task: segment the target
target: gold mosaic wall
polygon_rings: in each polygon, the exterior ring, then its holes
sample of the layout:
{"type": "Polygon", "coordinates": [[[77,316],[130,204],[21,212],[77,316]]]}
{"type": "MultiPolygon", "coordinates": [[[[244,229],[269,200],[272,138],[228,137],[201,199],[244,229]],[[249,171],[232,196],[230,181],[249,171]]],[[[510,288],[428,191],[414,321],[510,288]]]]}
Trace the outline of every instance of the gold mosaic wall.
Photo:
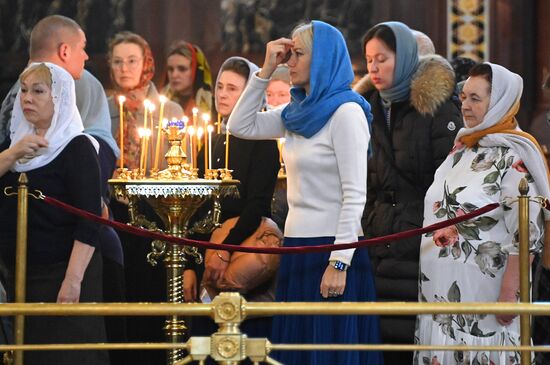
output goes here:
{"type": "Polygon", "coordinates": [[[487,61],[489,58],[489,5],[490,0],[447,0],[448,8],[448,58],[453,59],[459,56],[463,57],[467,57],[477,61],[487,61]]]}

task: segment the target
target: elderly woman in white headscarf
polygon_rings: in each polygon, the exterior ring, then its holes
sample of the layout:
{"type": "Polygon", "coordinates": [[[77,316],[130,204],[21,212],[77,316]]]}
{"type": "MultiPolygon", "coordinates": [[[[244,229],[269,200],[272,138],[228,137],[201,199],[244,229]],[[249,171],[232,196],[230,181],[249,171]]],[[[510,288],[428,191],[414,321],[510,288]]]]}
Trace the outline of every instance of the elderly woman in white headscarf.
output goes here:
{"type": "MultiPolygon", "coordinates": [[[[97,215],[101,213],[100,176],[97,155],[98,144],[93,138],[83,133],[83,124],[76,106],[74,81],[68,71],[49,63],[36,63],[30,65],[20,76],[21,88],[17,95],[12,115],[10,139],[6,140],[0,147],[0,188],[11,186],[16,187],[20,173],[26,172],[30,190],[39,190],[46,195],[97,215]]],[[[98,239],[98,228],[96,224],[77,217],[37,200],[30,199],[28,221],[28,260],[26,302],[47,302],[70,303],[101,301],[101,258],[95,249],[98,239]]],[[[25,343],[63,343],[100,342],[105,341],[105,331],[102,317],[27,317],[26,322],[25,343]]],[[[2,195],[0,199],[0,256],[8,266],[7,286],[9,295],[13,297],[13,287],[15,256],[16,199],[2,195]]],[[[43,352],[29,352],[25,354],[25,364],[107,364],[108,360],[105,351],[77,351],[63,352],[47,351],[43,352]]]]}
{"type": "MultiPolygon", "coordinates": [[[[500,207],[483,216],[436,231],[423,237],[420,251],[421,265],[419,301],[427,302],[516,302],[519,287],[518,228],[518,206],[513,200],[518,194],[518,184],[523,177],[529,182],[530,195],[550,195],[546,163],[536,139],[519,129],[515,116],[518,110],[523,84],[521,77],[499,65],[484,63],[473,68],[460,96],[465,127],[458,132],[454,148],[435,174],[434,180],[425,197],[424,226],[459,216],[491,203],[501,203],[500,207]]],[[[512,315],[418,315],[416,341],[421,344],[444,345],[519,345],[519,319],[512,315]]],[[[460,351],[456,352],[433,351],[416,353],[414,364],[520,364],[519,352],[460,351]]],[[[540,251],[544,240],[544,220],[548,218],[537,203],[530,203],[530,249],[532,253],[540,251]]]]}

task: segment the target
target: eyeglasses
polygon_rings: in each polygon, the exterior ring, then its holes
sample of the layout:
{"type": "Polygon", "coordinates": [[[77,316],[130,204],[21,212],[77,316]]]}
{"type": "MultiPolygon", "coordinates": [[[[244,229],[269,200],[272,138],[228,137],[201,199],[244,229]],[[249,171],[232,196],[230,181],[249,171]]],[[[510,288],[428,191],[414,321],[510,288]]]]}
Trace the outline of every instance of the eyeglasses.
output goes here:
{"type": "Polygon", "coordinates": [[[111,67],[121,69],[125,63],[127,65],[128,69],[136,69],[142,60],[142,58],[129,58],[128,60],[118,59],[114,59],[111,63],[111,67]]]}

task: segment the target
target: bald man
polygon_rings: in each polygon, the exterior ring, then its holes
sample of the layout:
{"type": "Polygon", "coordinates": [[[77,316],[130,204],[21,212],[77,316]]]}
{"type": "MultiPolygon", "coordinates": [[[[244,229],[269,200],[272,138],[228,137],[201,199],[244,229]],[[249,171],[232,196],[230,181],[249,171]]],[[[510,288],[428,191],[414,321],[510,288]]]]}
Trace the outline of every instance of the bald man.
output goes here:
{"type": "MultiPolygon", "coordinates": [[[[98,139],[100,145],[110,148],[111,151],[104,151],[112,161],[116,161],[120,152],[111,132],[111,122],[105,93],[101,84],[95,77],[84,69],[85,61],[89,59],[86,50],[86,37],[80,26],[73,20],[67,17],[59,15],[53,15],[44,18],[37,23],[31,33],[29,51],[30,56],[29,63],[36,62],[51,62],[67,70],[76,81],[75,86],[77,103],[83,122],[85,131],[98,139]],[[90,105],[94,108],[86,107],[90,105]]],[[[0,144],[9,136],[9,125],[15,97],[20,86],[17,81],[4,100],[0,112],[0,144]]]]}

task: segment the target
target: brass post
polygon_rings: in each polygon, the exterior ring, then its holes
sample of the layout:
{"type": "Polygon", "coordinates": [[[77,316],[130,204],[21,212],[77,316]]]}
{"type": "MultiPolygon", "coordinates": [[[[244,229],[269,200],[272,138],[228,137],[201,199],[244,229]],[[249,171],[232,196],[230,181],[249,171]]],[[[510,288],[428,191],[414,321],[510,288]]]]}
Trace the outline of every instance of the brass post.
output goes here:
{"type": "MultiPolygon", "coordinates": [[[[18,195],[17,220],[16,254],[15,281],[15,303],[24,303],[26,296],[27,236],[28,204],[28,180],[25,173],[21,173],[19,178],[18,195]]],[[[24,315],[15,316],[14,338],[16,346],[24,343],[24,325],[25,319],[24,315]]],[[[14,365],[23,365],[23,356],[24,354],[22,350],[16,350],[14,353],[14,365]]]]}
{"type": "MultiPolygon", "coordinates": [[[[530,269],[529,246],[529,204],[530,196],[527,195],[529,191],[529,187],[526,179],[522,178],[519,185],[519,189],[520,195],[518,200],[519,208],[519,245],[520,273],[520,301],[523,303],[530,303],[530,269]]],[[[522,346],[529,346],[531,339],[531,316],[528,314],[522,314],[520,317],[520,341],[522,346]]],[[[521,365],[527,365],[531,364],[531,351],[521,351],[521,365]]]]}
{"type": "Polygon", "coordinates": [[[219,326],[218,331],[211,336],[211,357],[220,364],[225,365],[236,365],[246,358],[245,351],[245,344],[247,336],[241,332],[240,325],[244,320],[246,316],[244,308],[246,302],[242,296],[236,292],[223,292],[216,296],[211,303],[214,305],[214,320],[219,326]]]}
{"type": "MultiPolygon", "coordinates": [[[[166,269],[167,289],[168,302],[173,303],[184,303],[183,290],[183,273],[186,261],[182,247],[175,245],[169,245],[165,256],[164,261],[166,269]]],[[[164,330],[167,336],[167,340],[172,343],[182,343],[184,335],[187,329],[182,317],[175,315],[171,315],[166,318],[164,330]]],[[[171,365],[184,358],[184,349],[172,349],[168,351],[167,362],[171,365]]]]}

